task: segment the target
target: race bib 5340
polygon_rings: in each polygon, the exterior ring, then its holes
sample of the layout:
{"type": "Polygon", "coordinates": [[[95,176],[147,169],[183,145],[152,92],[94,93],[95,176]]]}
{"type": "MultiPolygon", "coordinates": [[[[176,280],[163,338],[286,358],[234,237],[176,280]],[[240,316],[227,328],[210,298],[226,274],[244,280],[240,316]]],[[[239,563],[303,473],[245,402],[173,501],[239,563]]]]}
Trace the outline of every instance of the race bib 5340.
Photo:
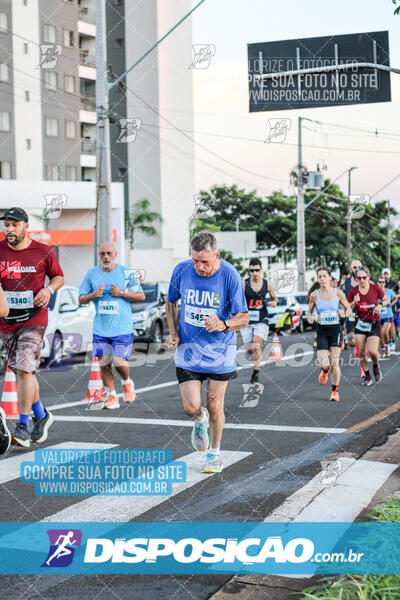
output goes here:
{"type": "Polygon", "coordinates": [[[29,290],[20,292],[14,291],[3,291],[6,297],[10,308],[17,309],[21,309],[32,308],[34,307],[33,300],[33,290],[29,290]]]}

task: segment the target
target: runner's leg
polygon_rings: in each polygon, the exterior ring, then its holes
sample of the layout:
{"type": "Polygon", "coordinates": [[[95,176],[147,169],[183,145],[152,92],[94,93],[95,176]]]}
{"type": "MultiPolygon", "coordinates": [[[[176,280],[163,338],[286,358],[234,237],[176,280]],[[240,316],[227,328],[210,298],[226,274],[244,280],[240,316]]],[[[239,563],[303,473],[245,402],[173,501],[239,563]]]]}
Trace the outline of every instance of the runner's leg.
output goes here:
{"type": "Polygon", "coordinates": [[[331,372],[330,374],[332,385],[337,386],[339,385],[341,376],[341,371],[339,361],[340,361],[341,347],[330,347],[330,358],[331,372]]]}
{"type": "Polygon", "coordinates": [[[228,383],[228,381],[219,381],[208,379],[207,398],[206,406],[209,413],[210,431],[210,452],[214,449],[219,449],[221,443],[223,428],[225,423],[224,404],[224,398],[228,383]]]}
{"type": "Polygon", "coordinates": [[[357,349],[358,349],[360,365],[362,369],[363,369],[365,373],[368,369],[368,360],[366,348],[366,339],[367,339],[365,335],[357,334],[355,337],[357,349]]]}

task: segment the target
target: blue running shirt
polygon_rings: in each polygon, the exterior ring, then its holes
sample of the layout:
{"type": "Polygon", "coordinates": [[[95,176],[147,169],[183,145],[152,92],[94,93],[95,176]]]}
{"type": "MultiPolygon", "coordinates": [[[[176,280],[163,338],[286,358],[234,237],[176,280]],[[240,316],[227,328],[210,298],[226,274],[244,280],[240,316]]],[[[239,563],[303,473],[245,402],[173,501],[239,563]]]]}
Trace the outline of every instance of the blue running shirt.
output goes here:
{"type": "Polygon", "coordinates": [[[239,274],[233,266],[223,259],[217,272],[209,277],[202,277],[196,273],[191,258],[178,264],[174,269],[170,283],[167,301],[175,302],[181,298],[181,307],[179,327],[180,342],[175,355],[175,362],[177,367],[184,368],[195,372],[219,374],[228,373],[236,370],[236,334],[231,331],[207,332],[204,323],[204,318],[216,314],[220,320],[229,319],[239,312],[248,312],[243,286],[239,274]]]}
{"type": "Polygon", "coordinates": [[[91,293],[100,286],[104,286],[103,296],[93,300],[96,308],[96,313],[93,325],[93,333],[105,337],[113,337],[133,332],[133,324],[131,306],[131,301],[120,297],[115,297],[111,295],[111,287],[114,283],[121,289],[128,292],[141,292],[142,289],[132,270],[122,265],[118,265],[110,272],[103,271],[100,266],[93,267],[88,271],[83,280],[79,290],[79,295],[91,293]]]}
{"type": "MultiPolygon", "coordinates": [[[[391,318],[393,317],[393,313],[392,306],[389,304],[382,308],[380,315],[381,320],[382,319],[387,318],[391,318]]],[[[388,288],[385,289],[385,294],[389,301],[390,304],[396,295],[396,294],[392,289],[388,288]]]]}

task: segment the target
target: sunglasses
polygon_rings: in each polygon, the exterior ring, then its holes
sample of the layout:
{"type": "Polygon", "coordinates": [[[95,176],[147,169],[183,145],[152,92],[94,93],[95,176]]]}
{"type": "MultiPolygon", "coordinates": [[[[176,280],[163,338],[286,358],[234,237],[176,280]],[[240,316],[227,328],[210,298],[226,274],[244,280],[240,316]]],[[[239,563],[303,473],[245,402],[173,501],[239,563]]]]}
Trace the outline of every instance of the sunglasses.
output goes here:
{"type": "Polygon", "coordinates": [[[357,279],[360,280],[367,280],[368,278],[368,276],[357,276],[357,279]]]}
{"type": "Polygon", "coordinates": [[[379,280],[378,283],[381,284],[385,284],[386,283],[385,280],[379,280]]]}
{"type": "Polygon", "coordinates": [[[252,273],[259,272],[262,270],[260,269],[249,269],[249,271],[252,273]]]}

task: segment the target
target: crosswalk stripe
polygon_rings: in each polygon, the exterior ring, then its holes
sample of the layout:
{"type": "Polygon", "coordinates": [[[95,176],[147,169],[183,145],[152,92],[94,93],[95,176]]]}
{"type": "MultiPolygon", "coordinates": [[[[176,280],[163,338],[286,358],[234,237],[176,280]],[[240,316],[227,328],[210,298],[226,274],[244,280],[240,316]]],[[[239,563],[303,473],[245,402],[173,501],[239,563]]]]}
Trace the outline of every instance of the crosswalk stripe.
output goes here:
{"type": "MultiPolygon", "coordinates": [[[[128,521],[144,513],[154,507],[168,500],[174,496],[213,475],[201,473],[203,457],[198,452],[194,452],[175,460],[186,462],[186,482],[173,483],[173,493],[167,496],[93,496],[59,511],[45,518],[44,522],[87,522],[128,521]]],[[[252,452],[222,451],[224,469],[250,456],[252,452]]]]}
{"type": "MultiPolygon", "coordinates": [[[[172,494],[167,496],[93,496],[76,503],[47,517],[40,522],[44,523],[79,522],[101,522],[101,536],[115,529],[115,522],[126,522],[169,500],[174,496],[213,475],[201,473],[202,462],[203,458],[197,451],[173,460],[186,461],[186,482],[174,483],[172,494]]],[[[250,452],[228,451],[222,451],[224,469],[253,454],[250,452]]],[[[15,533],[0,536],[0,548],[18,549],[20,543],[15,533]]],[[[25,539],[29,538],[31,545],[35,544],[36,538],[39,534],[33,525],[28,525],[23,528],[25,539]]],[[[88,444],[82,443],[80,447],[84,447],[88,444]]]]}
{"type": "MultiPolygon", "coordinates": [[[[173,426],[191,428],[193,427],[193,421],[187,420],[153,419],[128,417],[106,416],[102,417],[89,415],[80,415],[76,416],[66,415],[55,416],[55,421],[76,422],[89,422],[140,425],[173,426]]],[[[224,429],[248,430],[263,431],[279,431],[311,433],[320,433],[331,434],[342,433],[346,431],[344,428],[330,428],[324,427],[302,426],[273,425],[261,423],[225,423],[224,429]]]]}
{"type": "MultiPolygon", "coordinates": [[[[34,450],[30,452],[22,452],[18,455],[3,459],[0,462],[0,485],[19,478],[20,476],[20,466],[22,462],[35,460],[34,450]]],[[[50,446],[43,449],[63,449],[67,450],[74,449],[80,449],[84,448],[88,450],[105,449],[115,447],[115,445],[113,444],[78,442],[65,442],[50,446]]]]}

